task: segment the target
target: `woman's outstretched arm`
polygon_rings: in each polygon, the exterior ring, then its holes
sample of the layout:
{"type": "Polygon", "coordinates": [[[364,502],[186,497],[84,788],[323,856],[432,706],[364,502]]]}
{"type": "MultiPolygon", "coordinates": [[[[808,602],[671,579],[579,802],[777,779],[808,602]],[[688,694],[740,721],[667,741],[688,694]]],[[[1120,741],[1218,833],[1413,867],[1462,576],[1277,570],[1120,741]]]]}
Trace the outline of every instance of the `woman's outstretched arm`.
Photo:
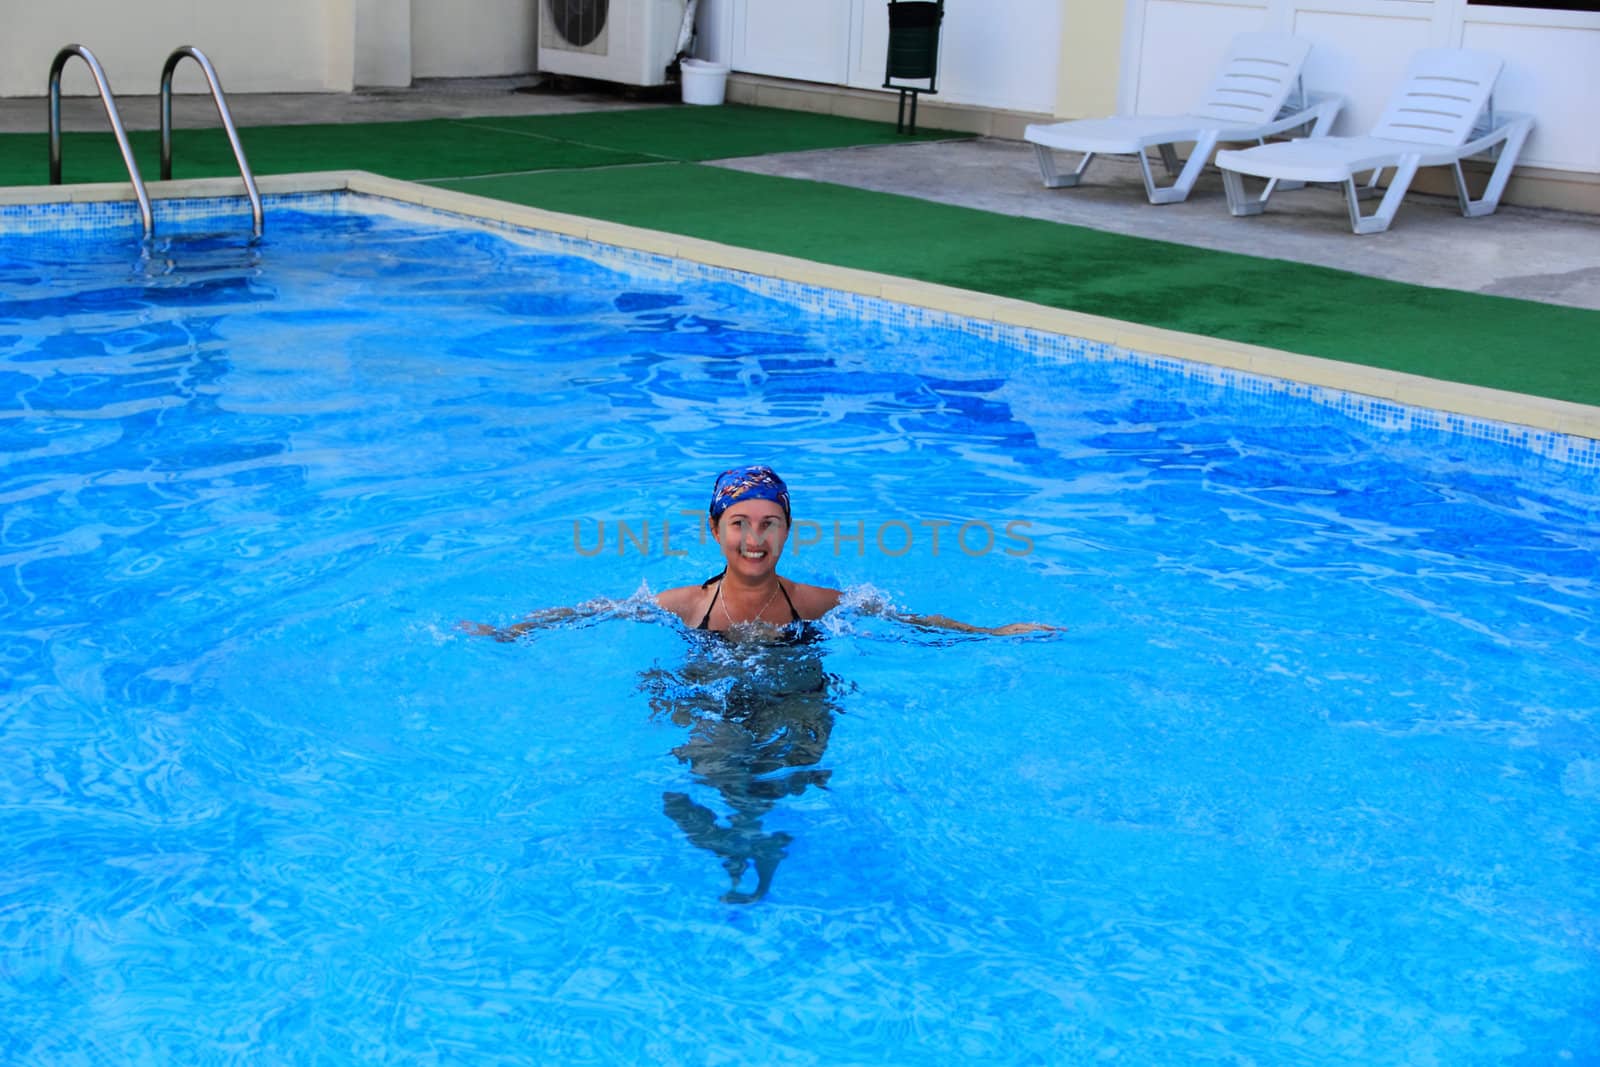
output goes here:
{"type": "Polygon", "coordinates": [[[580,624],[610,616],[640,618],[651,616],[659,605],[659,600],[641,593],[624,600],[597,598],[577,605],[546,608],[534,611],[512,625],[499,626],[464,619],[457,623],[457,629],[470,634],[493,637],[497,641],[512,642],[532,632],[576,623],[580,624]]]}
{"type": "Polygon", "coordinates": [[[1046,624],[1027,622],[1005,624],[997,627],[986,627],[970,624],[941,615],[920,615],[897,613],[893,617],[914,626],[924,629],[986,634],[1000,636],[1009,636],[1029,633],[1058,632],[1065,628],[1046,624]]]}
{"type": "Polygon", "coordinates": [[[498,626],[462,619],[456,627],[461,631],[480,636],[488,636],[502,642],[512,642],[532,631],[553,626],[569,620],[588,617],[601,612],[571,607],[554,607],[533,612],[517,623],[505,626],[498,626]]]}

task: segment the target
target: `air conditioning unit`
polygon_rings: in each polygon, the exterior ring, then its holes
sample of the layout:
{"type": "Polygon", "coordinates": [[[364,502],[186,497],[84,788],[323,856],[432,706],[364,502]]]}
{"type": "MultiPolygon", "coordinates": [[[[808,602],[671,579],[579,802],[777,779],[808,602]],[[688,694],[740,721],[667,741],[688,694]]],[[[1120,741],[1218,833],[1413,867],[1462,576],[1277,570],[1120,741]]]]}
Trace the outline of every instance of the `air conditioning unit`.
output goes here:
{"type": "Polygon", "coordinates": [[[666,83],[666,69],[674,58],[686,0],[539,0],[541,14],[537,42],[538,66],[541,71],[638,86],[654,86],[666,83]]]}

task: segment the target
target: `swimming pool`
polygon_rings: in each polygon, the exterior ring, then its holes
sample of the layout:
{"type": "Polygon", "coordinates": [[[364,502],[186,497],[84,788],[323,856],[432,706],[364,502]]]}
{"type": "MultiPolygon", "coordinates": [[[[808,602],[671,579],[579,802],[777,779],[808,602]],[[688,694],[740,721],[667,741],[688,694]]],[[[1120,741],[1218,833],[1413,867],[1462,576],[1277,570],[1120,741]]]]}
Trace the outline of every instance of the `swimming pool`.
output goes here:
{"type": "Polygon", "coordinates": [[[1600,1055],[1600,747],[1596,599],[1600,465],[1586,444],[1415,412],[573,243],[468,227],[338,198],[273,209],[265,243],[184,238],[143,259],[131,241],[36,236],[0,242],[0,501],[0,1053],[19,1062],[1076,1062],[1579,1063],[1600,1055]],[[691,532],[717,469],[747,459],[774,463],[816,537],[787,556],[784,573],[852,591],[818,642],[791,648],[705,645],[629,598],[714,572],[716,555],[691,532]],[[877,599],[990,624],[1030,617],[1071,627],[1060,638],[998,639],[925,634],[858,607],[877,599]],[[615,611],[511,645],[470,638],[455,624],[600,597],[615,611]],[[737,857],[772,874],[764,900],[726,903],[737,857]]]}

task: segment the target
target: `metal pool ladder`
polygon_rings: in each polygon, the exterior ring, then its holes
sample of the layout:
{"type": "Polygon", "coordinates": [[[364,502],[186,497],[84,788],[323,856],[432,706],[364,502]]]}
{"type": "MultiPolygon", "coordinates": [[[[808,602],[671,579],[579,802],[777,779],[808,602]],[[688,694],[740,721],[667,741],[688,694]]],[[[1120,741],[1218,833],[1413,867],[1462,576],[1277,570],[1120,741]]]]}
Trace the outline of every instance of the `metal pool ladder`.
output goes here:
{"type": "MultiPolygon", "coordinates": [[[[129,174],[138,203],[145,238],[152,237],[154,228],[151,202],[103,68],[92,52],[80,44],[69,44],[59,51],[52,63],[49,76],[49,152],[50,184],[61,184],[60,80],[63,68],[73,55],[82,58],[89,67],[129,174]]],[[[186,57],[194,59],[203,71],[241,173],[251,207],[254,238],[260,238],[263,230],[263,211],[261,198],[214,66],[199,49],[186,45],[175,50],[167,59],[162,70],[160,90],[161,129],[160,134],[162,181],[171,179],[171,83],[176,66],[186,57]]]]}
{"type": "Polygon", "coordinates": [[[130,177],[138,203],[145,236],[150,237],[153,232],[153,216],[149,196],[140,174],[124,127],[103,69],[89,49],[77,44],[69,44],[58,52],[51,65],[49,77],[49,180],[52,185],[61,184],[60,77],[66,62],[75,55],[81,57],[90,68],[130,177]]]}
{"type": "Polygon", "coordinates": [[[243,146],[225,99],[218,75],[208,58],[197,48],[187,45],[177,48],[167,59],[162,70],[160,90],[161,130],[161,179],[171,179],[171,109],[172,79],[176,66],[186,57],[194,59],[202,69],[243,179],[251,207],[254,238],[260,238],[263,230],[263,207],[254,177],[248,165],[243,146]]]}

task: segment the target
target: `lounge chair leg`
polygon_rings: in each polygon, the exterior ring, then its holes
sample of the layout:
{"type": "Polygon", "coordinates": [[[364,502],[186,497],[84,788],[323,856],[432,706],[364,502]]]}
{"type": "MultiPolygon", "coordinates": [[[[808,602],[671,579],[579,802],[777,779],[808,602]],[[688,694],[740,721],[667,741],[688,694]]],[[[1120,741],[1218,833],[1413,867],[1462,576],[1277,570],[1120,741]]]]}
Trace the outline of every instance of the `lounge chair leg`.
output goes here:
{"type": "Polygon", "coordinates": [[[1034,147],[1043,183],[1046,188],[1057,188],[1072,187],[1078,185],[1090,162],[1094,157],[1094,153],[1085,153],[1076,170],[1072,174],[1061,175],[1056,168],[1053,151],[1044,145],[1035,143],[1034,147]]]}
{"type": "Polygon", "coordinates": [[[1222,175],[1230,212],[1234,217],[1243,217],[1261,214],[1264,210],[1268,199],[1274,190],[1276,182],[1269,180],[1259,197],[1251,197],[1246,190],[1242,173],[1223,169],[1222,175]]]}
{"type": "Polygon", "coordinates": [[[1408,157],[1397,166],[1393,177],[1378,206],[1371,215],[1361,215],[1359,203],[1361,197],[1358,193],[1353,178],[1345,179],[1344,185],[1353,232],[1357,234],[1370,234],[1385,232],[1391,224],[1399,205],[1403,199],[1418,168],[1419,162],[1417,157],[1408,157]]]}
{"type": "Polygon", "coordinates": [[[1157,146],[1164,167],[1170,177],[1176,179],[1180,171],[1180,165],[1174,146],[1169,143],[1164,143],[1157,146]]]}
{"type": "MultiPolygon", "coordinates": [[[[1156,185],[1147,153],[1139,152],[1139,159],[1149,201],[1153,204],[1163,204],[1181,202],[1187,198],[1216,145],[1216,136],[1203,136],[1194,146],[1187,160],[1171,185],[1163,187],[1156,185]]],[[[1170,144],[1162,144],[1157,147],[1170,172],[1176,162],[1176,153],[1170,144]]]]}
{"type": "Polygon", "coordinates": [[[1357,187],[1353,178],[1346,178],[1343,184],[1347,202],[1347,209],[1353,232],[1360,233],[1363,217],[1359,207],[1362,196],[1362,190],[1357,187]]]}
{"type": "Polygon", "coordinates": [[[1310,131],[1306,136],[1310,138],[1322,137],[1331,133],[1332,126],[1343,103],[1342,98],[1331,96],[1321,101],[1316,107],[1316,113],[1310,131]]]}
{"type": "Polygon", "coordinates": [[[1497,162],[1491,174],[1483,196],[1477,200],[1472,200],[1458,160],[1453,166],[1458,198],[1462,214],[1467,217],[1482,217],[1493,213],[1497,208],[1523,144],[1531,128],[1530,123],[1522,122],[1509,127],[1505,141],[1499,148],[1497,162]]]}
{"type": "Polygon", "coordinates": [[[1473,202],[1459,160],[1451,164],[1460,211],[1464,217],[1473,217],[1473,202]]]}

